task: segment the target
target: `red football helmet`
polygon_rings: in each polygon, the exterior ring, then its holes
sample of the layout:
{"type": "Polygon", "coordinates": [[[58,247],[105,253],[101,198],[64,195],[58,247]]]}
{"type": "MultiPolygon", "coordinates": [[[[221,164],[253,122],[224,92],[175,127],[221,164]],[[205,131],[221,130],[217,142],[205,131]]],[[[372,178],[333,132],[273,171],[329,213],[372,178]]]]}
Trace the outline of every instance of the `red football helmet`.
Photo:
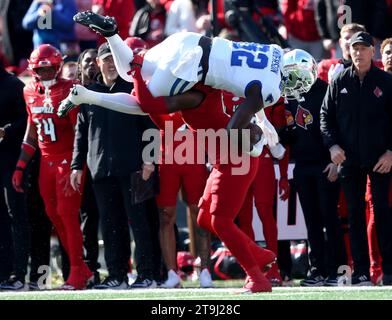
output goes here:
{"type": "Polygon", "coordinates": [[[142,50],[145,49],[147,50],[148,48],[148,44],[142,39],[138,37],[129,37],[125,39],[125,43],[131,48],[134,53],[135,54],[136,54],[142,50]]]}
{"type": "Polygon", "coordinates": [[[52,80],[56,78],[60,71],[63,63],[62,55],[61,55],[60,51],[51,45],[47,44],[43,44],[34,49],[30,56],[29,63],[29,69],[32,70],[34,76],[43,81],[52,80]]]}

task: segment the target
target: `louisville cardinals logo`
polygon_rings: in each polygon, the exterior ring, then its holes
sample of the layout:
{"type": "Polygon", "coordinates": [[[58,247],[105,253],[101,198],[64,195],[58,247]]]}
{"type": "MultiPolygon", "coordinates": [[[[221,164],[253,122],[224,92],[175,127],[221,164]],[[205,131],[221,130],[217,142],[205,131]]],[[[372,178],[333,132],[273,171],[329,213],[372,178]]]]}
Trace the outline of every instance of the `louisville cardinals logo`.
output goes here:
{"type": "Polygon", "coordinates": [[[299,105],[297,111],[295,118],[295,120],[297,124],[298,125],[304,129],[307,130],[307,126],[313,123],[313,117],[310,112],[306,109],[299,105]]]}

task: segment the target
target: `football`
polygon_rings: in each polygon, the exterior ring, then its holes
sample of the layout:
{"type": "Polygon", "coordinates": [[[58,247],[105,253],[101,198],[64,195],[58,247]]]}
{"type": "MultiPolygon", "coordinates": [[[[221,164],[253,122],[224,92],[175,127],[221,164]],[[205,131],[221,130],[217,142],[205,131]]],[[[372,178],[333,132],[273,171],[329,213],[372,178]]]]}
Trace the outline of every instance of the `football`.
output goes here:
{"type": "Polygon", "coordinates": [[[251,146],[255,145],[258,141],[259,142],[262,136],[263,132],[260,127],[255,124],[251,123],[247,126],[247,129],[250,129],[250,138],[251,146]]]}

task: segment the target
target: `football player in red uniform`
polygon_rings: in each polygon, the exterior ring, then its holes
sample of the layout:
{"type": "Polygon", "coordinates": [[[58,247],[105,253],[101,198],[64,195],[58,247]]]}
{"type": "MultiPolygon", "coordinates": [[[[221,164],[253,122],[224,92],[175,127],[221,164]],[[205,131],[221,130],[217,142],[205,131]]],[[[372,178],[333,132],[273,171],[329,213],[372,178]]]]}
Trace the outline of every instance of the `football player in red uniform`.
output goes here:
{"type": "MultiPolygon", "coordinates": [[[[275,262],[276,256],[272,251],[261,248],[233,222],[241,208],[251,184],[257,172],[259,157],[251,157],[244,160],[249,162],[249,170],[243,174],[233,174],[234,170],[242,167],[243,163],[235,163],[231,161],[224,162],[217,158],[213,169],[209,177],[202,197],[199,203],[198,225],[217,235],[225,244],[243,267],[248,276],[244,288],[244,292],[271,292],[271,285],[263,274],[265,267],[275,262]]],[[[112,94],[94,93],[78,86],[68,98],[73,102],[79,101],[90,103],[90,99],[94,99],[94,103],[113,110],[127,113],[142,114],[140,107],[144,112],[152,114],[163,107],[167,109],[166,103],[171,103],[184,105],[195,104],[188,98],[191,96],[196,97],[199,103],[196,108],[184,110],[180,112],[184,121],[192,130],[203,129],[221,130],[226,127],[231,118],[222,111],[222,102],[221,91],[199,84],[192,90],[182,95],[169,98],[160,97],[154,98],[149,91],[140,74],[140,69],[136,64],[134,71],[135,96],[121,94],[121,100],[111,101],[112,94]]],[[[218,142],[215,154],[220,155],[218,142]]],[[[116,98],[120,98],[119,93],[116,98]]]]}
{"type": "MultiPolygon", "coordinates": [[[[266,247],[277,255],[278,247],[278,231],[276,221],[274,217],[273,211],[276,189],[274,162],[274,157],[279,159],[279,164],[280,178],[278,183],[281,200],[287,200],[289,193],[289,184],[287,176],[289,157],[286,145],[286,150],[281,146],[271,147],[265,146],[259,158],[259,164],[256,177],[253,182],[246,198],[243,206],[238,216],[238,220],[240,227],[251,239],[255,240],[254,230],[252,226],[253,214],[253,199],[254,199],[256,210],[263,226],[263,232],[266,243],[266,247]]],[[[285,107],[282,98],[278,103],[272,106],[265,108],[265,113],[268,120],[279,130],[286,126],[285,107]]],[[[241,98],[235,96],[228,92],[224,92],[223,99],[225,110],[229,115],[233,114],[241,101],[241,98]]],[[[268,272],[266,276],[273,286],[281,286],[282,280],[279,271],[278,265],[276,262],[268,272]]]]}
{"type": "Polygon", "coordinates": [[[83,289],[92,274],[83,260],[82,237],[79,221],[79,211],[81,200],[81,195],[70,187],[70,165],[72,157],[74,134],[74,127],[76,123],[77,108],[71,111],[68,116],[60,119],[56,114],[59,104],[69,93],[70,89],[76,82],[62,79],[58,76],[63,63],[61,53],[51,45],[42,44],[32,52],[29,61],[29,66],[35,78],[24,88],[24,95],[28,116],[28,122],[20,156],[13,177],[13,185],[18,192],[23,192],[22,185],[23,172],[38,146],[42,156],[40,167],[39,182],[40,192],[45,204],[46,211],[56,230],[60,240],[69,257],[71,265],[70,274],[62,289],[83,289]]]}

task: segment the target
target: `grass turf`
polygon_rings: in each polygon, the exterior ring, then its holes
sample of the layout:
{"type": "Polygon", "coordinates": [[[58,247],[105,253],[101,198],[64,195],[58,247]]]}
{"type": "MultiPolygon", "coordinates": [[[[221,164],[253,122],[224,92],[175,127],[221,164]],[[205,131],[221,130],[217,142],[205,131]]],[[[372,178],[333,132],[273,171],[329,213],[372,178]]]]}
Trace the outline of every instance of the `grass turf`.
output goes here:
{"type": "Polygon", "coordinates": [[[113,290],[106,290],[64,291],[52,290],[37,292],[0,292],[0,300],[122,300],[126,299],[135,300],[235,300],[392,300],[392,287],[324,287],[304,288],[299,286],[274,288],[272,293],[245,294],[235,294],[234,291],[243,285],[243,281],[215,281],[216,288],[210,289],[202,289],[196,288],[194,283],[184,282],[184,288],[178,289],[153,289],[123,290],[119,291],[113,290]]]}

